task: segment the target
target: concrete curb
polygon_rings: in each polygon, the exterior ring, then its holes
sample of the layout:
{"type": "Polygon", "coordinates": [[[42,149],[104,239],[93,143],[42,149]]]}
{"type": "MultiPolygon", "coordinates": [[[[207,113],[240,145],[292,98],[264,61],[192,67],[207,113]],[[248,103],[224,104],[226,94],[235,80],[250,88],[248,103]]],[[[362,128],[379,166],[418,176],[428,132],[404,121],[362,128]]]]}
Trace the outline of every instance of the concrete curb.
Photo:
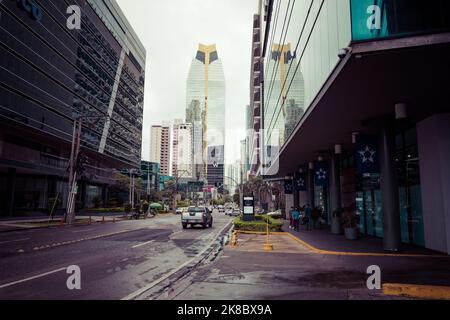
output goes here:
{"type": "Polygon", "coordinates": [[[412,298],[428,300],[450,300],[450,287],[440,286],[415,285],[413,284],[403,284],[387,283],[383,285],[383,294],[391,296],[396,296],[412,298]]]}
{"type": "MultiPolygon", "coordinates": [[[[347,256],[359,256],[382,257],[405,257],[428,258],[450,258],[449,256],[445,255],[433,255],[411,254],[403,254],[381,253],[376,253],[354,252],[346,252],[332,251],[319,249],[302,240],[288,232],[270,232],[269,235],[282,236],[287,236],[299,243],[313,253],[318,254],[324,255],[347,256]]],[[[248,231],[244,231],[236,230],[238,234],[253,234],[266,235],[266,233],[260,232],[248,231]]]]}

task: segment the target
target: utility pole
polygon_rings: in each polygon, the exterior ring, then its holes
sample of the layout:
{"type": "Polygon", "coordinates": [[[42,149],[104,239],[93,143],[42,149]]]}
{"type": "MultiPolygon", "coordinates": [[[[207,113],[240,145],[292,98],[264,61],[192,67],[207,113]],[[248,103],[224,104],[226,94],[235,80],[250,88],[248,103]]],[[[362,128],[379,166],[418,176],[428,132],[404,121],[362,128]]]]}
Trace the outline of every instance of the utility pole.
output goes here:
{"type": "Polygon", "coordinates": [[[69,179],[68,183],[69,191],[67,209],[65,220],[66,223],[70,225],[75,222],[75,204],[76,196],[78,192],[77,181],[77,170],[76,166],[78,159],[80,147],[82,122],[81,118],[75,118],[73,126],[73,134],[72,139],[71,154],[69,162],[69,179]]]}

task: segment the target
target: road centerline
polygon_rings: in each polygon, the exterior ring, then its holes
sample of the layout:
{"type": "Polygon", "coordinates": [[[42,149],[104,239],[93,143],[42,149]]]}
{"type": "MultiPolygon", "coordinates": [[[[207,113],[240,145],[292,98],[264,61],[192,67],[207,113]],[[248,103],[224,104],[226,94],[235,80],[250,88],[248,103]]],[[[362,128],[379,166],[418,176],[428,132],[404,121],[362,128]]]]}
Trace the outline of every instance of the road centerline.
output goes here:
{"type": "Polygon", "coordinates": [[[5,241],[0,242],[0,244],[3,244],[15,242],[19,242],[23,241],[30,240],[30,238],[24,238],[22,239],[11,240],[5,241]]]}
{"type": "Polygon", "coordinates": [[[12,286],[29,281],[40,278],[56,273],[67,270],[66,266],[65,268],[61,268],[47,272],[30,277],[12,282],[1,285],[0,284],[0,289],[1,289],[12,286]]]}
{"type": "Polygon", "coordinates": [[[152,240],[142,243],[132,246],[133,249],[136,248],[152,243],[156,241],[157,240],[152,240]]]}

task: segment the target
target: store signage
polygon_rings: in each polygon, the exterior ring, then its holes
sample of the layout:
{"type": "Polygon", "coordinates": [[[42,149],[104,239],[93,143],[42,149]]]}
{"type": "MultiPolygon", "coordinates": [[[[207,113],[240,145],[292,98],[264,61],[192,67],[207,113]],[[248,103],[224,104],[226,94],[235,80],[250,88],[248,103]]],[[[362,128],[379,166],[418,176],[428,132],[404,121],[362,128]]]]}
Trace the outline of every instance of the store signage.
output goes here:
{"type": "Polygon", "coordinates": [[[18,3],[20,8],[29,13],[32,18],[37,21],[42,21],[43,16],[43,12],[41,7],[38,4],[31,0],[17,0],[18,3]]]}
{"type": "Polygon", "coordinates": [[[386,4],[386,0],[351,0],[352,35],[352,39],[356,41],[370,40],[374,39],[389,37],[387,18],[388,11],[386,4]]]}
{"type": "Polygon", "coordinates": [[[254,219],[255,214],[254,205],[254,197],[252,196],[248,196],[243,198],[243,220],[246,221],[253,221],[254,219]]]}

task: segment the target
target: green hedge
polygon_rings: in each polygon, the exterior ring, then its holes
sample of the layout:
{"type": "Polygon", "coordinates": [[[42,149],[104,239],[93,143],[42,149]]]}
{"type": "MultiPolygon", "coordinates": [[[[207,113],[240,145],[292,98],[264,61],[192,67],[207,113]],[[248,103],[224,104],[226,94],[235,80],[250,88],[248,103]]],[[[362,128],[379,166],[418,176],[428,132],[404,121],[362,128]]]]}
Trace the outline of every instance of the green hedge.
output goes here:
{"type": "Polygon", "coordinates": [[[234,222],[234,226],[236,230],[245,231],[262,232],[266,232],[267,228],[267,220],[269,224],[269,232],[278,232],[282,231],[283,222],[279,220],[273,218],[266,215],[255,215],[255,221],[249,222],[242,221],[242,217],[237,217],[234,222]]]}

